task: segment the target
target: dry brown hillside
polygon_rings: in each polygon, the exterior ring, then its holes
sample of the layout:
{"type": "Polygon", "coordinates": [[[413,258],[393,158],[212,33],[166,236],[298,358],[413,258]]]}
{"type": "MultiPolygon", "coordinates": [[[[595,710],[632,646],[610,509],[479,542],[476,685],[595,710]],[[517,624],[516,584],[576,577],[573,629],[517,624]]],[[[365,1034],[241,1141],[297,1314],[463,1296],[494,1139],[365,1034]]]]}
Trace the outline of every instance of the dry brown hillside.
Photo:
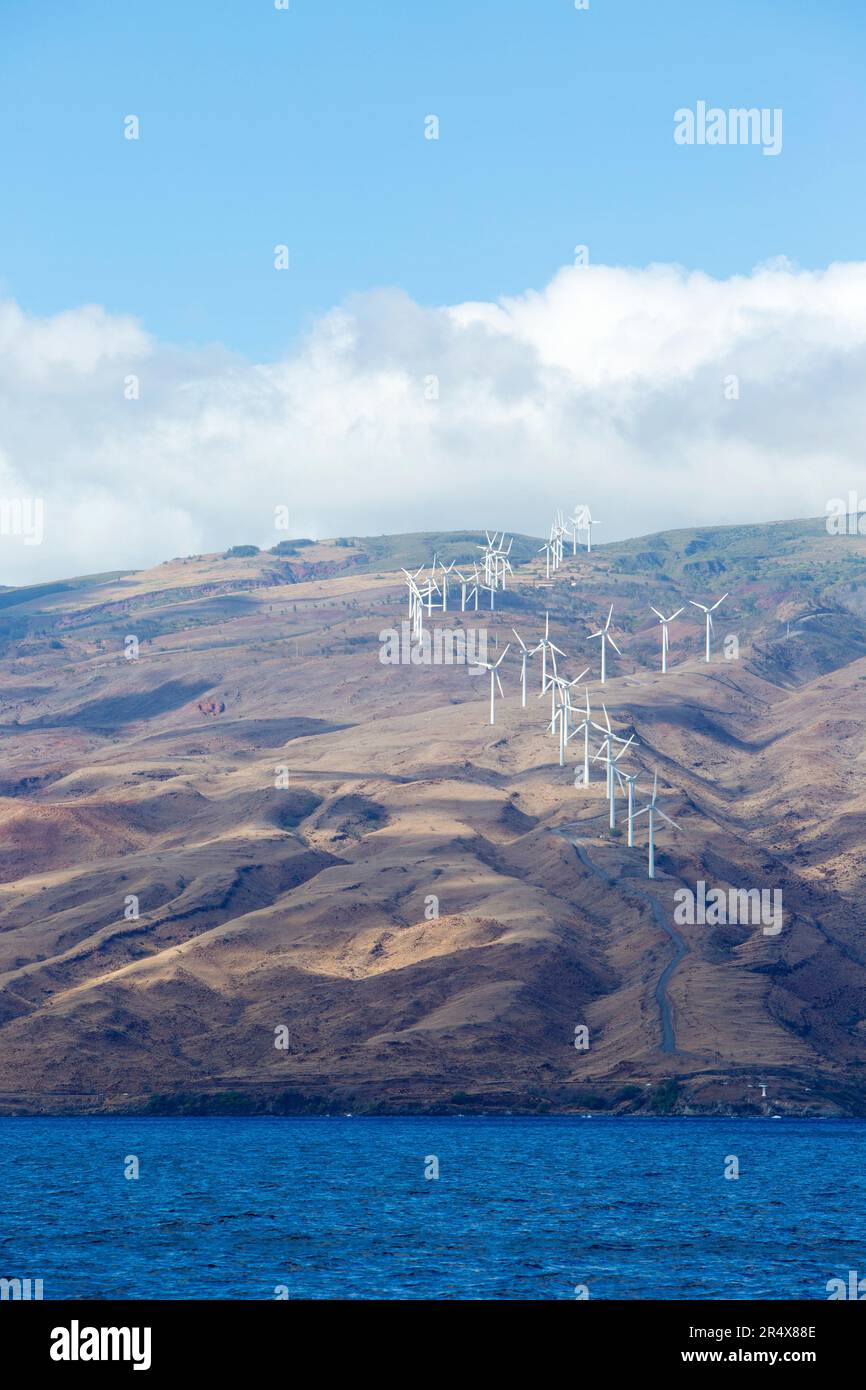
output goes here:
{"type": "Polygon", "coordinates": [[[0,596],[0,820],[0,1105],[5,1111],[155,1108],[680,1108],[866,1110],[866,915],[864,904],[866,541],[825,535],[817,522],[652,537],[568,558],[549,588],[537,560],[519,566],[495,612],[433,614],[432,625],[484,629],[494,654],[518,631],[537,641],[546,608],[569,675],[599,660],[587,638],[612,603],[622,659],[614,658],[607,686],[589,682],[594,715],[603,696],[617,730],[635,733],[639,805],[657,768],[663,807],[681,828],[658,831],[658,878],[647,881],[645,817],[634,849],[608,831],[601,772],[588,789],[573,786],[579,738],[561,769],[535,662],[525,711],[513,646],[502,668],[505,697],[488,725],[487,680],[458,665],[383,665],[379,634],[407,617],[399,561],[431,559],[425,538],[306,546],[296,555],[207,556],[171,561],[147,572],[0,596]],[[777,937],[750,926],[675,925],[674,891],[702,879],[712,885],[782,889],[785,925],[777,937]],[[691,607],[672,626],[671,672],[660,676],[658,626],[650,611],[728,590],[714,662],[704,663],[700,619],[691,607]],[[735,634],[740,655],[724,660],[721,640],[735,634]],[[589,1049],[573,1046],[579,1025],[589,1028],[589,1049]],[[129,636],[139,640],[138,660],[126,659],[129,636]]]}

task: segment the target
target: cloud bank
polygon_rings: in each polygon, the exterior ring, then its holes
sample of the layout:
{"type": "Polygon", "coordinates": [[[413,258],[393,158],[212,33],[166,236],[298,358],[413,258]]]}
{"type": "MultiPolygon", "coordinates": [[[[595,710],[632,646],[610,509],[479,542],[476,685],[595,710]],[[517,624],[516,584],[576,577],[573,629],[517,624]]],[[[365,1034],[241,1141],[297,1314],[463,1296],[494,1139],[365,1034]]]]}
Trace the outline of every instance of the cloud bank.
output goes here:
{"type": "Polygon", "coordinates": [[[498,301],[428,309],[391,289],[357,297],[322,317],[291,357],[275,363],[253,364],[218,346],[186,350],[154,339],[137,321],[88,305],[40,320],[8,300],[0,305],[0,499],[43,498],[43,544],[28,546],[20,535],[0,534],[0,584],[24,583],[100,570],[132,568],[247,541],[268,546],[287,535],[274,529],[275,508],[289,507],[292,534],[325,536],[488,526],[546,534],[554,508],[588,501],[601,520],[598,542],[681,525],[703,525],[823,514],[828,498],[866,491],[862,455],[866,421],[866,263],[839,264],[813,273],[778,261],[725,281],[666,265],[643,268],[565,267],[543,289],[498,301]]]}

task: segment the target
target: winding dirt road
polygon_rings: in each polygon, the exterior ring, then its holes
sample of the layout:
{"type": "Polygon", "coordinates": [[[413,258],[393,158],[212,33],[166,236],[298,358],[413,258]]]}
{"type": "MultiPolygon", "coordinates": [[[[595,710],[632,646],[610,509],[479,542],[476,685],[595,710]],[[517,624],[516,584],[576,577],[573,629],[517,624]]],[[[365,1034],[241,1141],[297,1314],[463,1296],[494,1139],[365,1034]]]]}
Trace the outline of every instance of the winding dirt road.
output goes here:
{"type": "Polygon", "coordinates": [[[667,987],[674,972],[689,949],[684,939],[668,919],[656,897],[647,891],[638,888],[631,883],[613,879],[604,869],[593,861],[583,846],[568,831],[560,831],[574,848],[583,865],[591,872],[602,879],[608,887],[640,899],[648,904],[658,926],[670,939],[674,946],[674,954],[661,973],[655,987],[655,997],[659,1008],[661,1027],[661,1052],[669,1054],[677,1053],[676,1036],[670,1003],[667,994],[667,987]]]}

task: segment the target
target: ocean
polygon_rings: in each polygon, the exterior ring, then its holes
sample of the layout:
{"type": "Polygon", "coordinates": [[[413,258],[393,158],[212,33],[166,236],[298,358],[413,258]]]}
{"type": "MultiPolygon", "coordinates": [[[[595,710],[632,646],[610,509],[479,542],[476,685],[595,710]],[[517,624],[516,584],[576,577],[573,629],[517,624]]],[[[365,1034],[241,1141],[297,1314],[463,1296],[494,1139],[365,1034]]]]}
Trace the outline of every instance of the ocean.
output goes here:
{"type": "Polygon", "coordinates": [[[854,1120],[469,1116],[442,1118],[0,1118],[0,1278],[41,1279],[44,1298],[219,1299],[648,1299],[827,1299],[827,1281],[866,1271],[866,1122],[854,1120]]]}

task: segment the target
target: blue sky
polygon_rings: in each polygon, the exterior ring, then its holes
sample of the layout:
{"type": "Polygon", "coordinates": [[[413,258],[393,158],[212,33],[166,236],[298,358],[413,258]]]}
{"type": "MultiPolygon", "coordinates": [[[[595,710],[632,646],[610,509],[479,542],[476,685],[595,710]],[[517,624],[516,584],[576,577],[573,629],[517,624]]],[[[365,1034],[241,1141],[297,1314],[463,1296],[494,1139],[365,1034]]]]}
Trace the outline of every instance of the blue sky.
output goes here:
{"type": "Polygon", "coordinates": [[[477,527],[547,534],[554,511],[588,503],[604,523],[599,542],[680,526],[812,517],[862,483],[866,361],[866,102],[863,0],[591,0],[588,12],[568,0],[291,0],[288,13],[262,0],[0,0],[0,497],[43,499],[44,543],[0,535],[0,583],[46,579],[279,540],[274,517],[288,507],[291,535],[323,536],[477,527]],[[755,146],[677,144],[674,113],[702,102],[720,108],[782,109],[782,151],[773,158],[755,146]],[[289,246],[291,269],[274,270],[274,246],[289,246]],[[127,116],[139,117],[140,139],[123,138],[127,116]],[[589,246],[590,267],[574,265],[575,246],[589,246]],[[423,138],[429,115],[439,119],[440,139],[423,138]]]}
{"type": "Polygon", "coordinates": [[[89,302],[134,315],[160,339],[187,345],[219,341],[256,361],[284,355],[320,312],[374,286],[397,286],[423,306],[497,297],[544,285],[584,242],[594,263],[640,266],[663,260],[726,277],[781,253],[808,268],[862,257],[864,233],[864,36],[866,9],[858,0],[701,0],[591,0],[589,12],[576,12],[572,0],[292,0],[287,14],[267,0],[71,0],[45,5],[3,0],[0,22],[0,119],[4,206],[0,226],[0,291],[39,316],[89,302]],[[783,107],[785,148],[775,160],[757,150],[681,148],[672,139],[673,111],[702,98],[719,105],[783,107]],[[289,245],[293,269],[281,275],[271,267],[276,242],[289,245]],[[142,120],[139,142],[123,139],[122,118],[133,112],[142,120]],[[423,139],[424,117],[433,112],[442,122],[439,142],[423,139]]]}

